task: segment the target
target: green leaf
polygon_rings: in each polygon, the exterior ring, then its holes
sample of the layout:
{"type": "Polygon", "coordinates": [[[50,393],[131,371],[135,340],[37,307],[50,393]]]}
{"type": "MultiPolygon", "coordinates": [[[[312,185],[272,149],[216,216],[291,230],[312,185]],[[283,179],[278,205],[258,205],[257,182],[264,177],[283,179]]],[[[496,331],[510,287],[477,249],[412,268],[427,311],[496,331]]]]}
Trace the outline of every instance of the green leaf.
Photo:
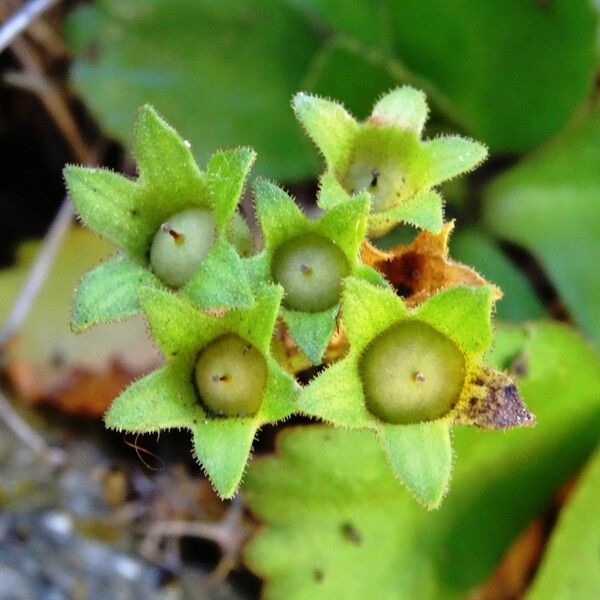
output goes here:
{"type": "Polygon", "coordinates": [[[572,329],[556,323],[544,322],[523,327],[499,327],[491,359],[497,368],[507,368],[520,356],[526,373],[520,381],[520,389],[538,418],[537,427],[494,434],[470,428],[454,428],[455,461],[453,485],[441,508],[427,514],[393,478],[383,450],[369,432],[306,426],[287,429],[279,436],[276,455],[253,462],[247,473],[243,495],[263,525],[244,551],[249,567],[265,579],[265,597],[320,600],[334,598],[380,598],[442,600],[463,599],[490,576],[503,555],[530,521],[547,508],[557,489],[579,468],[596,446],[600,417],[600,360],[572,329]]]}
{"type": "Polygon", "coordinates": [[[425,151],[430,160],[427,178],[430,185],[435,186],[458,175],[471,171],[484,161],[487,156],[487,150],[485,146],[477,142],[457,136],[445,136],[424,142],[425,151]]]}
{"type": "Polygon", "coordinates": [[[450,436],[450,424],[447,420],[398,427],[389,425],[382,426],[379,433],[382,444],[394,471],[421,503],[430,509],[437,508],[440,504],[449,485],[452,467],[452,448],[450,436]]]}
{"type": "Polygon", "coordinates": [[[335,306],[330,310],[317,313],[307,313],[295,311],[287,309],[282,309],[281,314],[283,319],[287,325],[292,336],[302,350],[313,364],[319,364],[327,347],[336,326],[336,320],[339,310],[338,306],[335,306]]]}
{"type": "Polygon", "coordinates": [[[213,213],[219,227],[225,227],[232,218],[241,197],[246,179],[253,164],[256,159],[256,153],[251,148],[240,148],[238,149],[219,152],[212,155],[208,162],[206,174],[207,184],[210,191],[213,213]]]}
{"type": "Polygon", "coordinates": [[[242,260],[233,248],[227,242],[221,241],[212,249],[183,289],[183,293],[193,301],[195,305],[204,308],[248,308],[253,302],[253,296],[242,260]]]}
{"type": "Polygon", "coordinates": [[[504,297],[497,303],[496,315],[501,318],[517,321],[542,317],[546,312],[544,307],[535,294],[528,280],[507,257],[493,239],[478,229],[454,232],[451,243],[451,253],[454,259],[473,266],[487,279],[498,285],[504,292],[504,297]]]}
{"type": "Polygon", "coordinates": [[[600,451],[596,451],[585,471],[574,494],[562,511],[549,543],[539,571],[527,595],[527,600],[542,600],[548,598],[559,600],[567,600],[572,598],[593,600],[600,589],[600,571],[598,567],[598,541],[600,537],[600,451]]]}
{"type": "Polygon", "coordinates": [[[483,353],[492,343],[491,316],[493,297],[493,289],[489,286],[465,287],[460,286],[446,289],[437,293],[426,302],[418,307],[415,312],[417,318],[430,324],[453,340],[466,353],[483,353]]]}
{"type": "Polygon", "coordinates": [[[496,179],[485,192],[484,220],[487,227],[497,236],[529,249],[541,263],[578,325],[600,345],[600,279],[590,276],[590,266],[600,261],[600,222],[597,209],[597,190],[600,183],[600,156],[597,151],[600,140],[600,110],[597,110],[542,151],[496,179]]]}
{"type": "Polygon", "coordinates": [[[107,427],[121,431],[148,433],[166,429],[190,427],[194,419],[204,418],[202,410],[197,403],[195,393],[185,364],[169,364],[137,381],[130,386],[115,400],[106,414],[104,420],[107,427]]]}
{"type": "Polygon", "coordinates": [[[139,189],[136,183],[118,174],[108,170],[69,165],[63,170],[68,192],[79,215],[86,224],[106,239],[123,248],[138,261],[145,263],[149,236],[155,229],[143,219],[133,219],[132,215],[138,207],[139,189]]]}
{"type": "Polygon", "coordinates": [[[93,326],[113,320],[118,320],[135,315],[140,311],[138,296],[139,286],[160,286],[161,284],[151,272],[121,254],[109,260],[102,263],[84,275],[77,289],[71,316],[71,327],[73,331],[80,332],[93,326]]]}

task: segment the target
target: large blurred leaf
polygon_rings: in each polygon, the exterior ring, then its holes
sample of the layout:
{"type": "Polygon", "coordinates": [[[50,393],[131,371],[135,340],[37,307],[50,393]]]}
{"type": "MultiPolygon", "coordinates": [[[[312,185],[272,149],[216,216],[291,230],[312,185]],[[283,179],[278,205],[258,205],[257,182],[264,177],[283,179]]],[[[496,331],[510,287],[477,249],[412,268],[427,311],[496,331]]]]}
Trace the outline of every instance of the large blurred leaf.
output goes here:
{"type": "MultiPolygon", "coordinates": [[[[362,0],[351,2],[343,0],[286,0],[335,31],[340,45],[384,68],[397,78],[409,76],[414,84],[423,86],[432,94],[431,103],[462,123],[470,133],[490,145],[493,151],[517,151],[527,149],[559,130],[592,87],[596,57],[596,16],[588,0],[555,0],[548,2],[458,0],[443,4],[418,0],[362,0]]],[[[322,66],[325,75],[330,61],[340,61],[333,53],[327,56],[323,51],[322,66]]],[[[329,80],[322,79],[320,93],[329,93],[329,80]]],[[[354,80],[354,70],[349,69],[347,80],[354,80]]]]}
{"type": "Polygon", "coordinates": [[[552,537],[539,573],[531,588],[528,600],[545,600],[549,598],[556,600],[594,600],[600,595],[600,568],[598,552],[600,548],[600,449],[586,470],[580,483],[568,505],[564,508],[552,537]]]}
{"type": "Polygon", "coordinates": [[[138,107],[149,101],[178,130],[185,131],[199,162],[203,164],[215,149],[245,144],[255,146],[259,153],[258,170],[271,176],[284,174],[291,179],[303,177],[315,170],[317,161],[294,118],[290,105],[291,94],[299,88],[315,49],[321,45],[312,25],[278,0],[224,1],[202,0],[101,0],[93,7],[87,6],[75,12],[68,21],[67,33],[78,60],[72,69],[72,82],[108,133],[122,140],[130,140],[134,118],[138,107]]]}
{"type": "Polygon", "coordinates": [[[600,261],[600,110],[596,110],[588,118],[538,154],[500,177],[487,189],[485,200],[484,219],[489,229],[500,237],[517,243],[529,249],[539,260],[578,324],[600,344],[600,279],[597,275],[597,266],[600,261]]]}
{"type": "Polygon", "coordinates": [[[458,0],[449,6],[417,0],[252,0],[145,0],[98,0],[95,6],[79,8],[67,22],[67,33],[76,57],[71,81],[106,130],[120,140],[129,140],[136,107],[150,101],[175,127],[188,133],[197,157],[202,163],[215,148],[244,144],[254,146],[259,153],[258,172],[290,180],[314,174],[318,163],[294,120],[288,104],[292,94],[299,90],[334,96],[364,118],[376,97],[397,83],[411,83],[428,91],[433,105],[497,151],[528,149],[560,128],[591,89],[595,59],[595,15],[586,0],[555,0],[546,3],[509,0],[498,3],[458,0]]]}
{"type": "Polygon", "coordinates": [[[476,229],[464,231],[457,231],[453,236],[451,241],[452,253],[453,258],[472,266],[476,269],[487,279],[500,287],[505,294],[496,306],[496,314],[501,318],[514,321],[519,321],[542,317],[545,312],[543,305],[536,296],[527,279],[503,253],[494,240],[484,233],[476,229]]]}
{"type": "Polygon", "coordinates": [[[375,439],[363,432],[351,432],[321,427],[303,427],[286,431],[281,437],[277,456],[256,461],[247,474],[245,495],[250,506],[266,525],[247,547],[246,558],[254,570],[267,578],[267,598],[303,599],[332,598],[431,599],[461,598],[489,575],[504,552],[526,524],[546,505],[555,490],[585,459],[596,444],[600,422],[600,360],[572,330],[558,324],[542,323],[530,326],[499,329],[493,359],[497,367],[505,367],[516,362],[521,373],[527,373],[520,381],[521,392],[539,421],[536,428],[495,433],[455,427],[457,457],[453,488],[439,511],[428,512],[419,507],[394,480],[375,439]]]}

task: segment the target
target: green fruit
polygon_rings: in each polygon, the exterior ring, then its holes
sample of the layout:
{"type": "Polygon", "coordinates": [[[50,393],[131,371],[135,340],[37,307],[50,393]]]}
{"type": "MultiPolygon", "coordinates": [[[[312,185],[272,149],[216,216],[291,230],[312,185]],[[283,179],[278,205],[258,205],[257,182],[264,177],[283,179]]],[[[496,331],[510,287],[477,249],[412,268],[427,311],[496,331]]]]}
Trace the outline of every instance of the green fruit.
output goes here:
{"type": "Polygon", "coordinates": [[[288,240],[275,251],[272,262],[272,276],[275,282],[281,284],[285,292],[283,304],[288,308],[303,312],[319,312],[330,308],[339,301],[342,281],[350,272],[350,265],[344,253],[330,240],[318,234],[306,234],[288,240]]]}
{"type": "Polygon", "coordinates": [[[459,398],[465,379],[465,363],[463,355],[454,342],[427,324],[417,321],[405,321],[391,327],[372,341],[361,356],[359,367],[367,406],[371,413],[386,422],[404,424],[434,420],[447,414],[459,398]]]}
{"type": "Polygon", "coordinates": [[[372,212],[385,211],[398,205],[415,193],[416,189],[415,172],[420,170],[418,140],[414,133],[390,127],[375,126],[371,125],[364,128],[354,141],[354,146],[349,159],[340,174],[340,182],[350,195],[366,191],[372,195],[372,212]]]}
{"type": "Polygon", "coordinates": [[[159,228],[154,237],[150,251],[150,265],[154,273],[167,285],[177,288],[185,285],[215,243],[216,237],[216,228],[214,218],[209,210],[196,208],[183,211],[172,216],[159,228]]]}
{"type": "Polygon", "coordinates": [[[195,369],[195,380],[200,399],[212,413],[229,417],[254,415],[258,410],[262,401],[267,379],[267,366],[263,355],[251,344],[235,334],[227,334],[211,342],[200,352],[195,369]]]}

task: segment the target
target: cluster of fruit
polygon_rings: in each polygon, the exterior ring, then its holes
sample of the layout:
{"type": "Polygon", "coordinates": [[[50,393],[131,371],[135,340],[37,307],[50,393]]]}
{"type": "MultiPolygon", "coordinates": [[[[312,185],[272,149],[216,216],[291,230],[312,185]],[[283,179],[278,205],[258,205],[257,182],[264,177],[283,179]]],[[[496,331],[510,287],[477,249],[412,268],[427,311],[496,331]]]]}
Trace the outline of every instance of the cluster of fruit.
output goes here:
{"type": "Polygon", "coordinates": [[[262,425],[302,413],[340,427],[370,429],[378,435],[397,475],[426,506],[438,505],[447,487],[452,463],[450,428],[455,422],[494,428],[528,425],[534,422],[508,376],[484,365],[482,357],[492,342],[491,313],[500,291],[468,267],[449,259],[447,243],[453,224],[443,221],[443,202],[436,185],[473,168],[487,156],[484,146],[456,135],[421,139],[428,110],[423,93],[406,86],[381,97],[368,120],[359,124],[339,103],[300,93],[292,101],[297,116],[324,156],[326,166],[318,191],[319,218],[309,219],[282,188],[261,178],[253,186],[256,215],[263,236],[259,252],[239,205],[255,153],[246,147],[215,153],[200,172],[188,144],[150,107],[141,108],[133,148],[140,176],[134,181],[108,170],[69,166],[64,170],[67,186],[82,222],[121,248],[119,253],[84,276],[76,295],[72,325],[77,330],[143,312],[154,340],[166,358],[164,366],[130,386],[114,403],[105,418],[109,427],[137,432],[183,427],[192,430],[196,455],[222,497],[232,496],[239,485],[256,432],[262,425]],[[413,226],[414,240],[383,252],[372,242],[400,224],[413,226]]]}

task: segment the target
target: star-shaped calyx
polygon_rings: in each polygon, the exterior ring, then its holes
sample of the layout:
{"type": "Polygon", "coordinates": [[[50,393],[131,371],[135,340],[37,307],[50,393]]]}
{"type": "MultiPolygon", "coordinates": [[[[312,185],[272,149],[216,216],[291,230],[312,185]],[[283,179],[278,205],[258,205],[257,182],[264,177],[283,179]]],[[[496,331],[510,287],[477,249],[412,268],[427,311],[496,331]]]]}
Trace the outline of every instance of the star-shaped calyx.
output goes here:
{"type": "Polygon", "coordinates": [[[385,251],[379,249],[366,240],[360,253],[363,262],[381,272],[408,306],[416,306],[441,289],[461,285],[491,285],[495,301],[502,297],[501,290],[488,282],[472,268],[451,259],[448,255],[448,239],[454,227],[454,221],[444,223],[440,232],[436,234],[423,230],[418,233],[412,242],[395,246],[385,251]]]}
{"type": "Polygon", "coordinates": [[[199,170],[188,144],[148,105],[140,110],[136,128],[133,150],[139,173],[136,182],[107,169],[66,166],[64,173],[69,194],[82,221],[102,236],[117,245],[121,251],[117,256],[93,269],[82,280],[76,295],[72,317],[72,329],[81,330],[102,322],[128,317],[139,312],[138,292],[142,286],[177,289],[201,307],[242,307],[251,305],[252,296],[239,255],[250,251],[252,242],[247,225],[237,210],[246,177],[255,159],[254,150],[244,148],[218,152],[209,158],[206,173],[199,170]]]}
{"type": "MultiPolygon", "coordinates": [[[[347,276],[354,275],[378,278],[378,274],[359,262],[359,249],[364,240],[369,199],[365,193],[350,199],[342,189],[344,200],[315,220],[308,219],[285,191],[268,181],[259,179],[255,184],[256,213],[263,233],[264,247],[261,253],[247,260],[249,277],[255,288],[270,280],[283,286],[284,294],[280,315],[287,326],[292,337],[311,362],[319,363],[335,328],[341,296],[342,282],[347,276]]],[[[326,187],[320,190],[320,196],[329,195],[332,191],[326,187]]]]}
{"type": "Polygon", "coordinates": [[[339,103],[302,93],[294,97],[293,104],[297,117],[324,156],[327,169],[323,179],[330,179],[352,194],[367,190],[372,196],[368,233],[371,237],[383,235],[401,221],[436,233],[441,228],[443,221],[442,197],[433,188],[444,181],[471,170],[484,160],[487,154],[486,148],[477,142],[458,136],[444,136],[428,140],[420,139],[428,113],[425,94],[406,85],[384,95],[376,104],[369,118],[360,124],[339,103]]]}
{"type": "Polygon", "coordinates": [[[166,360],[165,365],[131,385],[114,401],[105,418],[106,425],[113,429],[144,433],[176,428],[186,428],[192,431],[195,454],[221,497],[231,497],[235,492],[244,471],[256,432],[263,424],[284,419],[294,411],[295,382],[270,355],[270,342],[282,295],[280,286],[264,286],[257,292],[255,301],[251,308],[230,310],[217,318],[198,310],[184,297],[162,289],[144,288],[140,293],[140,302],[152,335],[166,360]]]}
{"type": "Polygon", "coordinates": [[[441,291],[412,310],[391,290],[377,287],[355,278],[347,278],[342,303],[342,319],[349,341],[349,351],[345,357],[325,370],[300,392],[298,406],[299,411],[342,427],[373,430],[378,436],[396,474],[423,504],[431,508],[438,506],[448,486],[452,467],[451,426],[456,421],[488,428],[501,428],[531,425],[534,420],[519,397],[515,386],[509,377],[484,365],[481,358],[492,342],[490,319],[494,291],[488,286],[473,287],[459,286],[441,291]]]}

